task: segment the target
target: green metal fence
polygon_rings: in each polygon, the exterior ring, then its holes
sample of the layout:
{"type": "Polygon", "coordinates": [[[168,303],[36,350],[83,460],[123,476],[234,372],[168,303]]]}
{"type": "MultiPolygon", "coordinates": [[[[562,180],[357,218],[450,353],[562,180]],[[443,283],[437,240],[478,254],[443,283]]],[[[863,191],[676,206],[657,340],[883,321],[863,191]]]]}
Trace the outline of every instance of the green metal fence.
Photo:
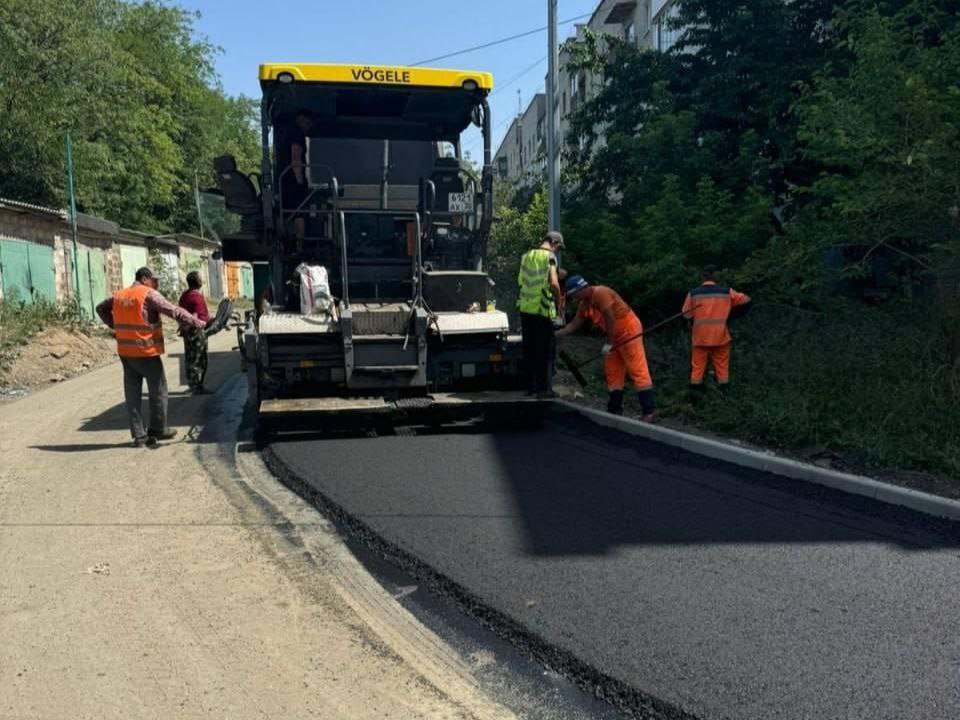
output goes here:
{"type": "Polygon", "coordinates": [[[120,245],[121,272],[122,286],[127,287],[131,286],[135,280],[135,273],[138,268],[148,265],[148,255],[146,247],[120,245]]]}
{"type": "Polygon", "coordinates": [[[37,299],[43,299],[52,302],[56,302],[56,280],[53,251],[50,247],[12,238],[0,238],[0,285],[4,298],[17,298],[23,301],[32,302],[37,299]]]}
{"type": "Polygon", "coordinates": [[[88,249],[81,246],[78,252],[79,256],[77,274],[72,273],[73,254],[71,249],[67,251],[71,264],[71,278],[79,276],[78,300],[81,310],[85,316],[91,319],[95,318],[95,306],[107,297],[106,262],[105,252],[101,249],[88,249]]]}

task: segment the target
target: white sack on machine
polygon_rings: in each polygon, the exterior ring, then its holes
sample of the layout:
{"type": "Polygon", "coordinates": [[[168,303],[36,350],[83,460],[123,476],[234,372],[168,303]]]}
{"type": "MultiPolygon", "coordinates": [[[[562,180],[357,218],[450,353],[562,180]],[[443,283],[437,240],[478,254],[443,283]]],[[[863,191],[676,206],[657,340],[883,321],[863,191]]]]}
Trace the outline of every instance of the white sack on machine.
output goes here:
{"type": "Polygon", "coordinates": [[[313,266],[301,263],[296,269],[300,282],[301,315],[330,314],[333,306],[333,301],[330,290],[326,268],[322,266],[313,266]]]}

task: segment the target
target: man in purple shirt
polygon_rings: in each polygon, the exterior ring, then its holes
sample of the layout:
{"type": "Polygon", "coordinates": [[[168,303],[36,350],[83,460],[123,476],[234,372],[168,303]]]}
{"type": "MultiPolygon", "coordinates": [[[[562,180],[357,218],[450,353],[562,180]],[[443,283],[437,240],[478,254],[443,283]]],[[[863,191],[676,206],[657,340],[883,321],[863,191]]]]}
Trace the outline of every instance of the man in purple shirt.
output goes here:
{"type": "Polygon", "coordinates": [[[129,289],[118,291],[117,295],[103,301],[95,309],[101,320],[118,334],[118,347],[123,367],[125,401],[130,422],[131,433],[136,447],[155,447],[159,440],[170,440],[177,432],[167,427],[168,390],[162,360],[163,346],[159,315],[165,315],[179,322],[182,327],[203,328],[206,324],[186,311],[171,304],[157,291],[158,281],[149,267],[142,267],[136,271],[133,288],[141,288],[137,295],[142,301],[138,310],[136,304],[131,305],[129,296],[133,291],[129,289]],[[158,334],[155,340],[129,340],[119,334],[132,332],[129,323],[138,323],[133,332],[146,329],[158,334]],[[141,411],[143,380],[147,382],[150,409],[150,425],[145,429],[141,411]],[[117,310],[121,318],[119,325],[115,327],[115,301],[118,295],[123,303],[117,310]]]}
{"type": "MultiPolygon", "coordinates": [[[[206,394],[204,382],[208,361],[208,342],[205,330],[201,329],[184,329],[182,332],[184,340],[187,377],[189,387],[194,394],[206,394]]],[[[179,306],[195,316],[205,324],[209,324],[209,313],[206,301],[201,291],[202,285],[202,280],[198,272],[192,271],[187,276],[188,289],[182,294],[179,300],[179,306]]]]}

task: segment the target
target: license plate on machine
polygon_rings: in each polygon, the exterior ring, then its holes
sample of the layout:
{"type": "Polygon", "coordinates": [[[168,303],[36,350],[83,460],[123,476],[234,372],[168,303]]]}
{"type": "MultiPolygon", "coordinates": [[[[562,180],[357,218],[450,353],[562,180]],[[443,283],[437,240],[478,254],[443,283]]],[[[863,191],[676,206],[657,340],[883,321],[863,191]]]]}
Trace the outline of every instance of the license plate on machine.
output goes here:
{"type": "Polygon", "coordinates": [[[474,211],[474,193],[448,193],[448,204],[449,212],[470,213],[474,211]]]}

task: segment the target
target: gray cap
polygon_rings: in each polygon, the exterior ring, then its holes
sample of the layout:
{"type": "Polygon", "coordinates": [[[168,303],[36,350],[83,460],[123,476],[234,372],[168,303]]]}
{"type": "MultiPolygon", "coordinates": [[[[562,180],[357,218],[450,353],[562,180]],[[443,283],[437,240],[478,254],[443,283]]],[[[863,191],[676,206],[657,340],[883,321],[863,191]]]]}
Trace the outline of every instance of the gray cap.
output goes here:
{"type": "Polygon", "coordinates": [[[562,234],[557,231],[550,231],[545,234],[543,240],[545,242],[549,242],[561,249],[565,249],[565,242],[562,234]]]}

